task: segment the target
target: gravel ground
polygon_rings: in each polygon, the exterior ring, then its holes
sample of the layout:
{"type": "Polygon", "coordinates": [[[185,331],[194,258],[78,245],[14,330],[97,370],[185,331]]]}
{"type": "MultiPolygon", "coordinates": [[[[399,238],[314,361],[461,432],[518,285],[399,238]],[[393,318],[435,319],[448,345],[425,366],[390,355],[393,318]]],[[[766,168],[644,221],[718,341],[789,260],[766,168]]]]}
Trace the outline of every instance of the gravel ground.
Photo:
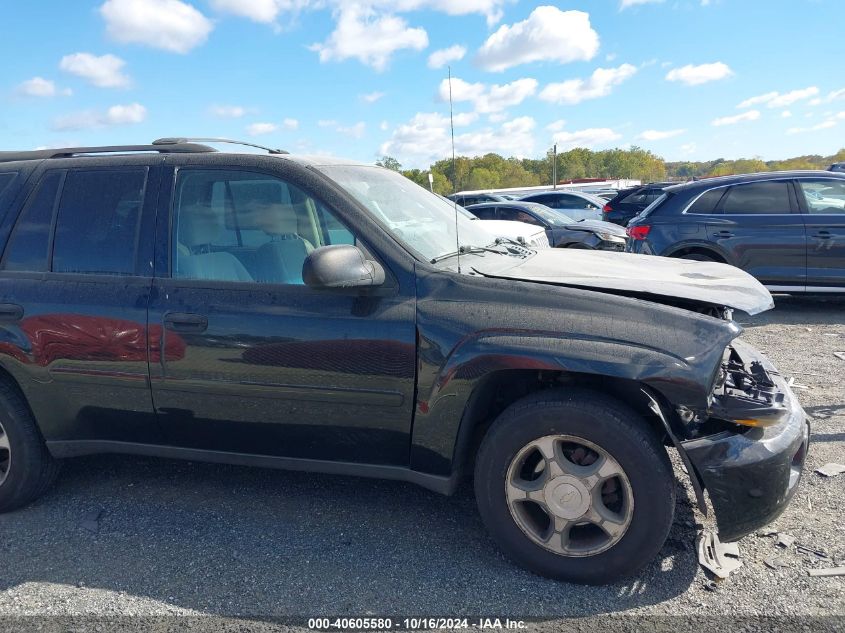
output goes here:
{"type": "MultiPolygon", "coordinates": [[[[108,456],[68,461],[57,486],[33,506],[0,517],[0,630],[36,621],[2,617],[27,615],[150,616],[198,615],[215,630],[242,630],[270,617],[309,617],[331,615],[455,616],[459,614],[532,619],[532,628],[580,630],[586,621],[560,619],[601,615],[603,624],[653,622],[637,616],[688,616],[692,622],[718,622],[717,616],[752,616],[744,630],[766,630],[758,616],[840,616],[827,622],[843,631],[845,611],[845,578],[810,578],[807,569],[845,564],[845,475],[827,479],[811,471],[830,461],[845,463],[845,362],[832,353],[845,350],[845,300],[782,298],[775,310],[755,318],[739,319],[747,328],[745,338],[766,352],[785,375],[794,376],[802,402],[814,422],[807,471],[792,504],[771,528],[794,535],[799,543],[824,551],[827,559],[776,546],[774,536],[747,536],[739,544],[744,566],[727,580],[714,584],[697,565],[694,542],[701,524],[710,525],[693,508],[690,489],[681,484],[674,528],[657,560],[635,578],[606,587],[582,587],[545,580],[515,567],[498,552],[481,525],[469,485],[449,499],[408,484],[152,459],[108,456]],[[772,570],[763,563],[774,556],[785,566],[772,570]]],[[[191,618],[155,620],[164,628],[191,618]]],[[[777,622],[815,623],[820,621],[797,618],[777,622]]]]}

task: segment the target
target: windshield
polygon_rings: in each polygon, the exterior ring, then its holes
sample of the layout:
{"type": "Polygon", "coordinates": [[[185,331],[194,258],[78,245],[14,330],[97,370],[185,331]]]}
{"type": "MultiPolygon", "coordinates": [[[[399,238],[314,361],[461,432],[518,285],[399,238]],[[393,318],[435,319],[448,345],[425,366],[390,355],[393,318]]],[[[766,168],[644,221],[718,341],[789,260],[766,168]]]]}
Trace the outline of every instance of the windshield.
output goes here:
{"type": "Polygon", "coordinates": [[[457,222],[454,203],[447,202],[398,173],[378,167],[329,165],[316,167],[363,204],[374,216],[384,224],[399,241],[426,260],[430,260],[455,251],[459,242],[461,247],[489,247],[494,241],[493,235],[480,226],[480,222],[474,221],[462,213],[463,209],[458,207],[457,222]],[[458,238],[455,232],[457,223],[458,238]]]}
{"type": "Polygon", "coordinates": [[[552,226],[562,226],[573,223],[575,220],[562,212],[558,210],[554,210],[542,204],[529,202],[523,202],[523,204],[537,216],[552,226]]]}

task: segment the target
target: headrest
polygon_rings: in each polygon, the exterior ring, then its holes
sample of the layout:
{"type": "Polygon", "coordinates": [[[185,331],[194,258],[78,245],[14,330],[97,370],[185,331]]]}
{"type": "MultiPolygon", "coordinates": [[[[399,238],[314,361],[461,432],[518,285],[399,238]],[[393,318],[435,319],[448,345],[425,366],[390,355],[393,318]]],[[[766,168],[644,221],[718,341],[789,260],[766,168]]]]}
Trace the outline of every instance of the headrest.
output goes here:
{"type": "MultiPolygon", "coordinates": [[[[242,187],[235,197],[235,205],[237,228],[244,230],[260,230],[271,235],[296,234],[298,230],[297,214],[290,200],[288,189],[281,183],[267,182],[259,183],[253,182],[247,187],[242,187]]],[[[227,214],[227,226],[234,229],[235,219],[232,214],[227,214]]]]}
{"type": "Polygon", "coordinates": [[[218,213],[210,205],[194,204],[181,207],[178,222],[178,242],[190,248],[201,245],[212,244],[218,239],[223,228],[223,221],[222,214],[218,213]]]}

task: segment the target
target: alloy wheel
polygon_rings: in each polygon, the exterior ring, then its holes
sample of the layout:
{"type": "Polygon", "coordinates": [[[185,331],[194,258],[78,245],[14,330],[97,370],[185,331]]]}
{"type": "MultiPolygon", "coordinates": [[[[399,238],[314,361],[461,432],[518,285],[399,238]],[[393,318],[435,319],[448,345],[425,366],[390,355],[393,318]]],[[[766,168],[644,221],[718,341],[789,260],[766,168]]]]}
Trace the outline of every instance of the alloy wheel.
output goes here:
{"type": "Polygon", "coordinates": [[[609,453],[597,445],[582,438],[565,435],[549,435],[531,441],[518,451],[508,469],[505,485],[507,501],[511,515],[522,531],[536,544],[557,554],[570,557],[592,556],[607,550],[621,540],[630,525],[633,515],[634,500],[631,484],[622,467],[609,453]]]}

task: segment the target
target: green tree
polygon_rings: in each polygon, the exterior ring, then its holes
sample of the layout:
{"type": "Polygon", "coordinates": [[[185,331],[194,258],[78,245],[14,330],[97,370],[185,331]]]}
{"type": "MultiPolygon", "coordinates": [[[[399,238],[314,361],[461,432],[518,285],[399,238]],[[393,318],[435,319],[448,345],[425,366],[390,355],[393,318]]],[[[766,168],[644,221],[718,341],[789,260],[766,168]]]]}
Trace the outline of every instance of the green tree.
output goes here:
{"type": "Polygon", "coordinates": [[[375,165],[382,167],[395,171],[400,172],[402,171],[402,166],[398,160],[390,156],[386,155],[376,161],[375,165]]]}

